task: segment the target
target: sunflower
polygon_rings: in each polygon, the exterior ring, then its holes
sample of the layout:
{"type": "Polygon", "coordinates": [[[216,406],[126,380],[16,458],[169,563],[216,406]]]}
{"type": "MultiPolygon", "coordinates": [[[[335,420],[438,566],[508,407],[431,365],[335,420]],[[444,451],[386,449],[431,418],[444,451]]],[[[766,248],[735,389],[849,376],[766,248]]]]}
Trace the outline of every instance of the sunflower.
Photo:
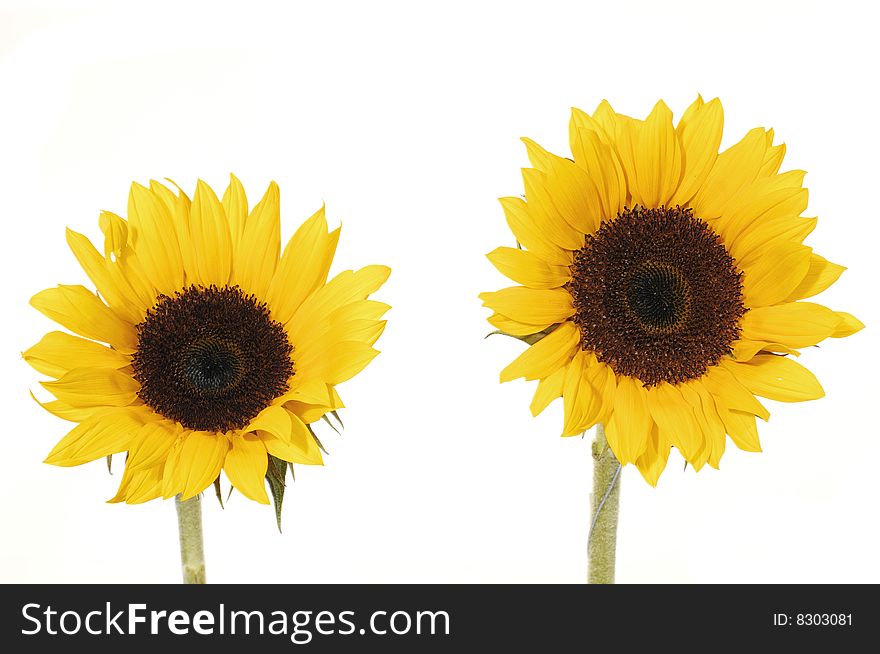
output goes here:
{"type": "Polygon", "coordinates": [[[493,312],[488,321],[500,332],[524,339],[531,346],[501,372],[501,382],[521,378],[539,381],[530,409],[535,416],[561,395],[564,406],[563,436],[579,435],[597,423],[604,424],[608,445],[622,464],[634,463],[648,483],[655,485],[674,446],[695,469],[719,466],[727,436],[743,451],[761,451],[755,417],[767,420],[770,414],[755,396],[787,402],[817,399],[825,393],[814,375],[794,360],[800,350],[828,338],[849,336],[864,326],[852,315],[803,300],[822,292],[838,279],[844,268],[821,257],[802,242],[816,225],[816,218],[801,217],[808,204],[803,171],[779,172],[786,146],[773,144],[773,131],[757,127],[719,155],[724,113],[720,101],[696,99],[674,127],[671,111],[661,100],[644,121],[616,113],[606,100],[590,115],[574,108],[570,123],[571,160],[550,153],[524,138],[532,168],[523,169],[525,198],[501,198],[501,205],[520,248],[501,247],[486,255],[499,271],[520,285],[479,296],[493,312]]]}
{"type": "Polygon", "coordinates": [[[107,211],[99,216],[105,243],[101,254],[84,235],[67,230],[67,242],[99,294],[79,285],[61,285],[36,294],[30,304],[71,332],[53,331],[23,354],[27,363],[54,380],[40,383],[57,399],[42,404],[50,413],[78,424],[48,453],[47,464],[74,466],[126,451],[125,472],[113,502],[137,503],[180,495],[182,500],[198,495],[225,473],[233,487],[249,498],[268,505],[265,480],[279,473],[268,464],[292,464],[321,465],[323,456],[309,424],[344,406],[335,387],[360,372],[379,353],[372,346],[383,331],[388,305],[367,299],[388,277],[390,270],[382,265],[346,271],[327,281],[341,229],[329,231],[323,208],[302,224],[281,253],[279,188],[273,181],[260,202],[249,211],[243,186],[233,175],[221,202],[209,186],[200,180],[192,197],[154,181],[147,187],[134,183],[128,198],[128,220],[107,211]]]}

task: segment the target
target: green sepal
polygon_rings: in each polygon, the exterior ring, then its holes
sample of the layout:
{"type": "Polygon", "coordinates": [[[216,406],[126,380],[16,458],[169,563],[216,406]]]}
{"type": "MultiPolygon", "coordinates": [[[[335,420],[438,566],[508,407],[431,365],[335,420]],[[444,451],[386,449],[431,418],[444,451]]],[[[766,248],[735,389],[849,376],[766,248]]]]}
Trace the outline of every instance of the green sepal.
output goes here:
{"type": "Polygon", "coordinates": [[[327,416],[327,414],[323,414],[325,415],[322,415],[322,420],[328,424],[337,434],[341,435],[341,433],[337,427],[333,424],[327,416]]]}
{"type": "Polygon", "coordinates": [[[329,453],[324,447],[320,440],[312,428],[311,424],[306,424],[307,428],[311,434],[319,448],[325,454],[329,455],[329,453]]]}
{"type": "Polygon", "coordinates": [[[281,525],[282,507],[285,488],[285,479],[288,466],[288,462],[269,454],[268,457],[268,464],[266,478],[269,484],[274,504],[277,524],[279,532],[282,532],[281,525]]]}
{"type": "Polygon", "coordinates": [[[216,497],[221,507],[221,509],[225,509],[224,503],[223,501],[221,488],[220,481],[220,477],[218,476],[213,483],[215,490],[216,497]]]}
{"type": "Polygon", "coordinates": [[[112,475],[112,454],[108,454],[106,457],[107,467],[108,473],[112,475]]]}
{"type": "Polygon", "coordinates": [[[336,409],[329,412],[336,420],[339,424],[342,429],[345,429],[344,424],[339,415],[336,409]]]}
{"type": "Polygon", "coordinates": [[[558,325],[555,324],[541,331],[534,334],[520,336],[507,333],[501,330],[495,330],[486,335],[485,339],[493,335],[503,335],[518,339],[530,345],[534,344],[548,335],[557,329],[558,325]]]}

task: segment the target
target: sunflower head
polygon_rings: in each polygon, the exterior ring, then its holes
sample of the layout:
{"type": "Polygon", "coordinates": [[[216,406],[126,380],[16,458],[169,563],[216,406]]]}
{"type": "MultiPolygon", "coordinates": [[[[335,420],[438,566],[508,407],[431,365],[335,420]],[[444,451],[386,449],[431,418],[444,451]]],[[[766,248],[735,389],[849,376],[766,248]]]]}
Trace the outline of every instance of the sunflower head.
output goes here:
{"type": "Polygon", "coordinates": [[[728,436],[741,450],[760,451],[755,418],[768,419],[769,414],[755,396],[790,402],[820,398],[824,392],[815,377],[793,359],[803,349],[827,338],[849,336],[864,327],[854,316],[803,300],[822,292],[838,279],[844,268],[823,258],[802,242],[815,226],[817,219],[801,217],[808,204],[803,170],[779,173],[786,147],[773,144],[773,131],[756,128],[720,155],[723,115],[720,101],[696,99],[675,126],[671,112],[661,100],[643,122],[617,113],[604,101],[592,115],[573,109],[570,125],[571,158],[557,157],[524,138],[532,167],[523,171],[525,198],[500,199],[518,248],[500,247],[487,255],[493,264],[518,285],[481,295],[496,330],[524,340],[531,346],[501,372],[501,382],[522,377],[539,381],[531,407],[534,416],[560,396],[564,402],[564,437],[580,434],[597,423],[605,423],[608,443],[622,464],[634,463],[648,482],[655,485],[674,446],[697,471],[707,463],[717,468],[728,436]]]}
{"type": "Polygon", "coordinates": [[[250,210],[242,184],[233,176],[222,200],[201,180],[193,198],[157,182],[131,185],[127,219],[106,211],[100,215],[103,253],[81,234],[68,230],[67,241],[98,293],[77,285],[63,285],[37,293],[30,304],[71,332],[53,331],[23,354],[26,361],[53,380],[41,383],[56,399],[41,405],[53,414],[78,424],[51,451],[45,462],[68,467],[125,451],[127,464],[114,502],[137,503],[160,497],[192,497],[218,481],[222,470],[236,489],[257,502],[268,503],[267,480],[279,515],[287,468],[293,464],[322,465],[321,446],[310,425],[343,407],[335,386],[360,372],[378,352],[372,347],[384,329],[387,305],[367,298],[387,280],[390,270],[382,265],[346,271],[327,281],[341,230],[329,231],[323,208],[302,224],[281,252],[279,188],[273,181],[260,202],[250,210]]]}

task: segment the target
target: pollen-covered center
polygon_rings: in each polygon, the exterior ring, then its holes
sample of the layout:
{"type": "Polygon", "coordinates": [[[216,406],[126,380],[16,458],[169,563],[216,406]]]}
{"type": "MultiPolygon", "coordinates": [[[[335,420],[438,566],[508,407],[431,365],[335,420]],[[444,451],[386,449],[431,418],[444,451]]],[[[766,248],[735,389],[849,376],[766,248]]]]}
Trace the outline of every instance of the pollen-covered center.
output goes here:
{"type": "Polygon", "coordinates": [[[608,364],[619,374],[638,378],[648,386],[663,382],[678,383],[697,378],[729,352],[740,333],[739,323],[746,310],[742,295],[742,275],[716,233],[703,221],[693,216],[691,209],[673,208],[646,209],[638,207],[622,211],[613,221],[603,223],[598,232],[587,236],[584,247],[576,253],[571,267],[572,279],[568,286],[577,312],[573,318],[581,330],[583,348],[595,352],[599,360],[608,364]]]}
{"type": "Polygon", "coordinates": [[[162,295],[137,327],[139,337],[137,350],[133,357],[134,378],[140,383],[139,397],[156,412],[191,429],[210,431],[224,431],[243,428],[277,397],[285,393],[294,370],[291,359],[292,349],[283,326],[272,319],[266,305],[237,287],[204,287],[190,286],[171,297],[162,295]]]}

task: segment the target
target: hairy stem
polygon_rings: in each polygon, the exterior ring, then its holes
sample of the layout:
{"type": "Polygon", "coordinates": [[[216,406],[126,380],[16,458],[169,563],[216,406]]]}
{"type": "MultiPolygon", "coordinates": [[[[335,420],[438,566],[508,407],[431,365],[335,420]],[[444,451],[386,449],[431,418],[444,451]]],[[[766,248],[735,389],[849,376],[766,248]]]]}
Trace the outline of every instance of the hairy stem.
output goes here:
{"type": "Polygon", "coordinates": [[[591,522],[588,540],[588,584],[613,584],[615,579],[616,542],[619,511],[620,481],[621,466],[607,444],[603,426],[599,423],[596,428],[596,436],[592,446],[592,454],[594,462],[593,490],[591,496],[591,522]]]}
{"type": "Polygon", "coordinates": [[[182,571],[184,584],[206,584],[202,527],[201,502],[201,496],[197,495],[185,501],[181,501],[181,496],[177,495],[175,499],[178,521],[182,571]]]}

